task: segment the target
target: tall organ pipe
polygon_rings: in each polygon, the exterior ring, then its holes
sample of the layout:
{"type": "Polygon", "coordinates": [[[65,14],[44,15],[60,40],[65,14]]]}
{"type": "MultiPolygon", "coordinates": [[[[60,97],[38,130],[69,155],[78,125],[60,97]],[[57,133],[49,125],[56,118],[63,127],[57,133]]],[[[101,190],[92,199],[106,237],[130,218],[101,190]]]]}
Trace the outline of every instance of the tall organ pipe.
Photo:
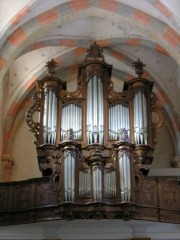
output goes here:
{"type": "Polygon", "coordinates": [[[44,126],[43,141],[45,143],[54,144],[56,143],[57,119],[57,98],[55,93],[53,90],[49,89],[50,90],[47,90],[45,94],[44,107],[43,125],[44,126]]]}
{"type": "Polygon", "coordinates": [[[147,144],[147,107],[146,100],[145,96],[143,92],[139,91],[139,92],[135,94],[134,101],[134,133],[135,141],[136,145],[145,144],[147,144]]]}
{"type": "Polygon", "coordinates": [[[102,170],[100,166],[94,166],[92,167],[93,181],[93,195],[94,201],[101,201],[102,199],[102,170]]]}
{"type": "Polygon", "coordinates": [[[131,186],[130,169],[130,160],[127,154],[124,152],[125,153],[119,154],[119,164],[120,180],[120,184],[121,198],[121,202],[125,202],[126,201],[130,202],[131,198],[131,186]]]}
{"type": "Polygon", "coordinates": [[[74,202],[75,190],[75,159],[72,152],[70,151],[66,152],[65,151],[64,164],[64,198],[65,202],[74,202]]]}
{"type": "Polygon", "coordinates": [[[87,140],[88,144],[97,143],[103,144],[104,140],[104,124],[103,97],[103,85],[101,80],[98,76],[94,75],[87,81],[87,140]]]}

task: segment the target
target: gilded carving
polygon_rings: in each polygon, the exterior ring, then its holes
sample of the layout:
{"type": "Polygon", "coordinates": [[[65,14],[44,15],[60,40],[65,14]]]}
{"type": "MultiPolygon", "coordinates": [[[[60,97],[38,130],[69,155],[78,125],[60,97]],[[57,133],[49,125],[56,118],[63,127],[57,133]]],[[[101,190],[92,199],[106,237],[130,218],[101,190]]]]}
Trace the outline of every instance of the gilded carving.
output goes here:
{"type": "Polygon", "coordinates": [[[35,134],[34,135],[36,140],[35,144],[38,145],[38,140],[39,134],[40,124],[39,122],[35,122],[33,118],[33,117],[36,112],[40,112],[40,93],[38,90],[34,95],[33,102],[32,106],[30,108],[27,113],[26,117],[26,121],[29,127],[30,127],[30,131],[35,134]]]}

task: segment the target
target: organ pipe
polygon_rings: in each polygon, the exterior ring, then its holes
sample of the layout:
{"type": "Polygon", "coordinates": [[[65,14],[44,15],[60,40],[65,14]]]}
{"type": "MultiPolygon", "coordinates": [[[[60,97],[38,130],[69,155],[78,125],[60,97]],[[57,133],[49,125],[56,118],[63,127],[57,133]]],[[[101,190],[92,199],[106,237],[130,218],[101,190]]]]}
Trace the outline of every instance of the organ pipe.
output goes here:
{"type": "Polygon", "coordinates": [[[144,144],[147,145],[147,110],[147,106],[146,99],[143,92],[139,91],[139,92],[135,94],[134,99],[134,136],[136,145],[144,144]]]}
{"type": "Polygon", "coordinates": [[[64,153],[64,201],[67,202],[74,202],[75,192],[75,158],[73,152],[69,151],[68,151],[64,153]]]}
{"type": "Polygon", "coordinates": [[[102,201],[102,170],[100,166],[95,166],[97,165],[93,166],[92,167],[92,173],[93,177],[92,175],[93,181],[93,197],[94,201],[102,201]]]}
{"type": "Polygon", "coordinates": [[[109,106],[109,139],[116,140],[120,139],[119,138],[119,133],[124,129],[128,131],[128,137],[130,133],[129,116],[129,109],[128,107],[118,103],[119,104],[114,104],[109,106]]]}
{"type": "Polygon", "coordinates": [[[134,99],[134,127],[135,141],[136,145],[145,144],[146,146],[147,142],[147,106],[146,99],[143,92],[139,91],[139,92],[135,94],[134,99]]]}
{"type": "Polygon", "coordinates": [[[51,90],[46,90],[45,94],[44,107],[43,126],[44,126],[43,141],[45,143],[51,144],[55,144],[56,142],[57,121],[57,99],[56,95],[54,91],[50,89],[51,90]]]}
{"type": "Polygon", "coordinates": [[[105,197],[111,198],[115,198],[116,196],[116,179],[115,170],[107,169],[105,169],[104,176],[104,193],[105,197]]]}
{"type": "Polygon", "coordinates": [[[90,170],[88,169],[84,169],[86,170],[80,170],[79,173],[79,196],[82,197],[89,197],[91,194],[91,179],[90,170]]]}
{"type": "Polygon", "coordinates": [[[104,112],[103,105],[104,107],[103,100],[103,85],[101,80],[98,76],[94,75],[87,81],[87,130],[87,140],[88,144],[98,143],[103,144],[104,140],[104,112]]]}
{"type": "Polygon", "coordinates": [[[76,105],[76,104],[71,103],[62,107],[61,118],[61,139],[63,140],[65,139],[65,135],[67,130],[72,129],[74,133],[74,138],[77,139],[81,139],[82,135],[82,109],[81,107],[76,105]]]}
{"type": "Polygon", "coordinates": [[[130,202],[131,198],[131,185],[130,162],[129,158],[126,152],[121,153],[120,152],[118,160],[119,164],[120,180],[120,186],[121,198],[121,202],[130,202]]]}

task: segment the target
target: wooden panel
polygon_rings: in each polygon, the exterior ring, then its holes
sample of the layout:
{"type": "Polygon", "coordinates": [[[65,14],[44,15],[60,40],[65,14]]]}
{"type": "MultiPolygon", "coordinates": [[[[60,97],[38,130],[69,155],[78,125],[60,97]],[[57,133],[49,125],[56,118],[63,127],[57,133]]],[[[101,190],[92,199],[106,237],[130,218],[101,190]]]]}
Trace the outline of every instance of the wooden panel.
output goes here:
{"type": "Polygon", "coordinates": [[[172,210],[179,210],[180,208],[180,186],[177,181],[166,181],[160,180],[158,181],[159,197],[159,202],[160,208],[162,208],[172,210]]]}
{"type": "Polygon", "coordinates": [[[158,206],[158,198],[157,183],[156,179],[152,178],[148,178],[146,177],[142,179],[141,195],[140,200],[140,205],[146,206],[145,205],[150,207],[151,206],[153,207],[158,206]]]}

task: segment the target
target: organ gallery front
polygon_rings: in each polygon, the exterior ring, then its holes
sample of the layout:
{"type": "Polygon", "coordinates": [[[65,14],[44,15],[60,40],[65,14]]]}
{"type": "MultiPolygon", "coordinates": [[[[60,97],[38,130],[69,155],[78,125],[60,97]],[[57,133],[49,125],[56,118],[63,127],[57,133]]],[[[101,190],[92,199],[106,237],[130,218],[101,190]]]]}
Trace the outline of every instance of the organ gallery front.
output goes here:
{"type": "MultiPolygon", "coordinates": [[[[84,63],[79,66],[76,90],[72,92],[68,90],[66,82],[55,76],[57,64],[53,59],[45,64],[49,75],[37,81],[37,86],[32,105],[27,113],[26,120],[31,132],[34,133],[38,164],[42,174],[42,178],[18,182],[13,185],[11,190],[14,197],[14,209],[9,209],[10,204],[0,212],[0,216],[13,210],[17,220],[17,216],[21,216],[20,223],[59,219],[76,219],[85,218],[102,219],[106,218],[139,219],[180,223],[179,183],[174,180],[165,180],[146,176],[153,160],[153,155],[156,131],[164,122],[160,116],[159,121],[152,123],[152,112],[156,112],[157,108],[154,95],[152,91],[154,83],[142,77],[145,64],[139,59],[133,63],[137,77],[125,82],[122,91],[115,89],[113,81],[111,80],[112,66],[106,63],[103,53],[103,49],[95,42],[87,51],[84,63]],[[27,191],[25,203],[16,197],[17,189],[22,193],[27,191]]],[[[14,224],[14,215],[9,214],[9,220],[4,224],[14,224]]],[[[6,189],[6,184],[1,184],[0,188],[6,189]]]]}

